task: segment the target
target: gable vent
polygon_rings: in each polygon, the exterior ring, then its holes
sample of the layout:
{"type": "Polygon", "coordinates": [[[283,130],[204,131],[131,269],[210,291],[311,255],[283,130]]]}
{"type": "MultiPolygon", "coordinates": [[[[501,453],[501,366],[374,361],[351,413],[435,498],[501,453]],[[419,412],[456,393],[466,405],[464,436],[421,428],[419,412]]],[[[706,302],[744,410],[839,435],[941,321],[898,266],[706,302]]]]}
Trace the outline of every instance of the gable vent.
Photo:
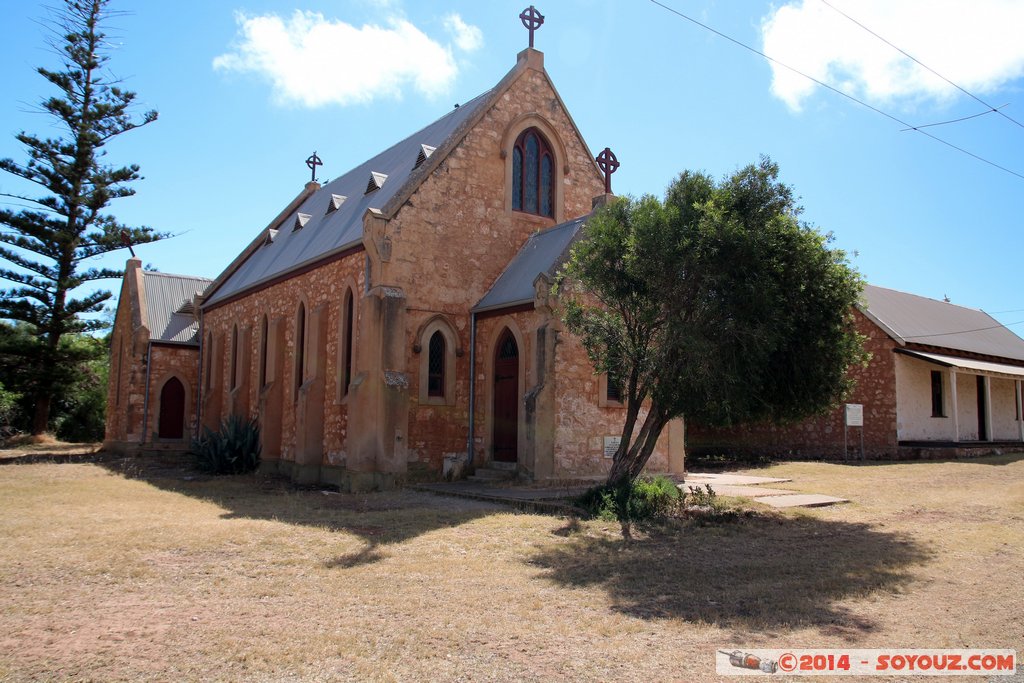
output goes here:
{"type": "Polygon", "coordinates": [[[277,234],[278,234],[278,230],[274,229],[269,229],[264,240],[264,246],[271,244],[274,240],[277,234]]]}
{"type": "Polygon", "coordinates": [[[418,168],[421,165],[432,155],[436,148],[428,145],[422,144],[414,166],[414,168],[418,168]]]}
{"type": "Polygon", "coordinates": [[[327,215],[339,209],[348,197],[342,195],[332,194],[330,202],[327,211],[327,215]]]}
{"type": "Polygon", "coordinates": [[[307,224],[311,217],[310,214],[298,213],[293,227],[293,231],[299,230],[307,224]]]}
{"type": "Polygon", "coordinates": [[[364,194],[368,194],[381,188],[386,180],[388,175],[376,172],[372,172],[364,194]]]}

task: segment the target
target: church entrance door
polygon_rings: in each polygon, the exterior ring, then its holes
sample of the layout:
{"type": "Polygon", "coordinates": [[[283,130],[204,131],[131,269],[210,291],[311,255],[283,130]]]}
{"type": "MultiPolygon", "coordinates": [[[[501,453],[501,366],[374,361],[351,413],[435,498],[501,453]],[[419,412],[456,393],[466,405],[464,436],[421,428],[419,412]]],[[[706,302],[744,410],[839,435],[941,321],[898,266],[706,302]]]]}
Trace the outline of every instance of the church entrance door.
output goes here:
{"type": "Polygon", "coordinates": [[[185,404],[185,391],[181,381],[174,377],[170,377],[161,390],[158,429],[158,437],[162,439],[183,439],[185,404]]]}
{"type": "Polygon", "coordinates": [[[518,453],[518,422],[519,388],[518,384],[519,364],[518,346],[512,333],[506,328],[499,340],[496,351],[494,365],[493,445],[493,460],[501,462],[516,462],[518,453]]]}

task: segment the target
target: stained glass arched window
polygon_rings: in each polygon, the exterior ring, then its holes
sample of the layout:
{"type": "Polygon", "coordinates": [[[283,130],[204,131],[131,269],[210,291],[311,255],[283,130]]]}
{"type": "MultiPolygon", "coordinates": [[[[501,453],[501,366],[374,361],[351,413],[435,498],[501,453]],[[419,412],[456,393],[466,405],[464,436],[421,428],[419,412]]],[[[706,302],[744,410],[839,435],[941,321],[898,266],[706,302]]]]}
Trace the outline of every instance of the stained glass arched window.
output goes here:
{"type": "Polygon", "coordinates": [[[445,362],[446,350],[444,337],[440,331],[436,331],[430,338],[428,352],[428,396],[437,397],[443,397],[445,393],[445,362]]]}
{"type": "Polygon", "coordinates": [[[540,132],[535,128],[529,128],[519,135],[512,149],[512,206],[514,210],[550,217],[554,217],[554,157],[549,144],[540,132]]]}

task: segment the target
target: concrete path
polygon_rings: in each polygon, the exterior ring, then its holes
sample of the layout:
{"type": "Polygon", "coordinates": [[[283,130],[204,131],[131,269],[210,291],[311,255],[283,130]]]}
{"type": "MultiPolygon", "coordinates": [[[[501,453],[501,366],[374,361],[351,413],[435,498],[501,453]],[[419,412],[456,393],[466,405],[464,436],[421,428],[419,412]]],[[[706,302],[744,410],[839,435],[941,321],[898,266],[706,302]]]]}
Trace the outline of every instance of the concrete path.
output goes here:
{"type": "MultiPolygon", "coordinates": [[[[748,486],[716,485],[711,482],[706,482],[712,484],[713,491],[720,495],[734,497],[748,497],[753,498],[761,496],[773,496],[793,494],[793,490],[764,487],[762,486],[748,486]]],[[[697,486],[688,479],[684,486],[697,486]]],[[[704,482],[699,485],[702,487],[704,482]]]]}
{"type": "Polygon", "coordinates": [[[725,496],[744,497],[777,508],[804,507],[818,507],[850,502],[846,499],[818,494],[807,494],[785,489],[765,487],[761,484],[775,484],[793,481],[787,479],[725,473],[720,474],[706,473],[692,473],[686,475],[683,487],[710,485],[715,493],[725,496]]]}
{"type": "Polygon", "coordinates": [[[686,473],[685,480],[687,484],[698,483],[702,485],[706,483],[725,485],[735,485],[739,486],[748,485],[773,484],[791,482],[793,479],[783,478],[764,477],[727,473],[686,473]]]}
{"type": "Polygon", "coordinates": [[[757,502],[763,503],[776,508],[803,507],[819,507],[848,502],[849,500],[831,496],[816,494],[801,494],[793,493],[789,495],[772,495],[752,498],[757,502]]]}
{"type": "MultiPolygon", "coordinates": [[[[573,511],[571,500],[585,491],[586,486],[544,488],[512,485],[504,486],[465,481],[418,484],[409,488],[441,495],[446,495],[500,503],[524,510],[553,513],[569,513],[573,511]]],[[[744,497],[777,508],[826,506],[849,501],[841,498],[824,495],[803,493],[786,489],[763,486],[793,481],[789,479],[727,473],[689,473],[681,487],[685,492],[689,486],[702,487],[708,483],[719,496],[744,497]]]]}
{"type": "Polygon", "coordinates": [[[519,509],[560,514],[574,512],[570,500],[586,491],[588,487],[569,487],[535,488],[520,486],[507,486],[503,487],[467,481],[416,484],[407,488],[436,494],[502,503],[519,509]]]}

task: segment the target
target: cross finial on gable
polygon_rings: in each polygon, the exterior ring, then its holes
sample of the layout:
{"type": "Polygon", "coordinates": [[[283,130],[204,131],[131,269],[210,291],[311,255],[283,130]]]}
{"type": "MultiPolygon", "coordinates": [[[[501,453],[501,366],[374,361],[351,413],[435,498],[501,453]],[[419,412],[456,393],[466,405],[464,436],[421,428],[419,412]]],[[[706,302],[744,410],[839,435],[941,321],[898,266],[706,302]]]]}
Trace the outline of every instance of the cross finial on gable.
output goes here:
{"type": "Polygon", "coordinates": [[[620,164],[615,155],[607,146],[596,158],[597,164],[604,175],[605,185],[605,194],[611,194],[611,175],[619,168],[620,164]]]}
{"type": "Polygon", "coordinates": [[[532,5],[523,10],[519,16],[523,24],[529,30],[529,48],[534,48],[534,33],[544,22],[544,16],[532,5]]]}
{"type": "Polygon", "coordinates": [[[132,258],[136,257],[133,247],[131,243],[130,235],[127,230],[122,229],[120,232],[120,237],[125,246],[129,249],[132,258]]]}
{"type": "Polygon", "coordinates": [[[318,156],[315,151],[311,156],[307,158],[306,163],[307,167],[309,167],[311,171],[311,183],[316,181],[316,166],[322,166],[323,164],[322,160],[318,156]]]}

